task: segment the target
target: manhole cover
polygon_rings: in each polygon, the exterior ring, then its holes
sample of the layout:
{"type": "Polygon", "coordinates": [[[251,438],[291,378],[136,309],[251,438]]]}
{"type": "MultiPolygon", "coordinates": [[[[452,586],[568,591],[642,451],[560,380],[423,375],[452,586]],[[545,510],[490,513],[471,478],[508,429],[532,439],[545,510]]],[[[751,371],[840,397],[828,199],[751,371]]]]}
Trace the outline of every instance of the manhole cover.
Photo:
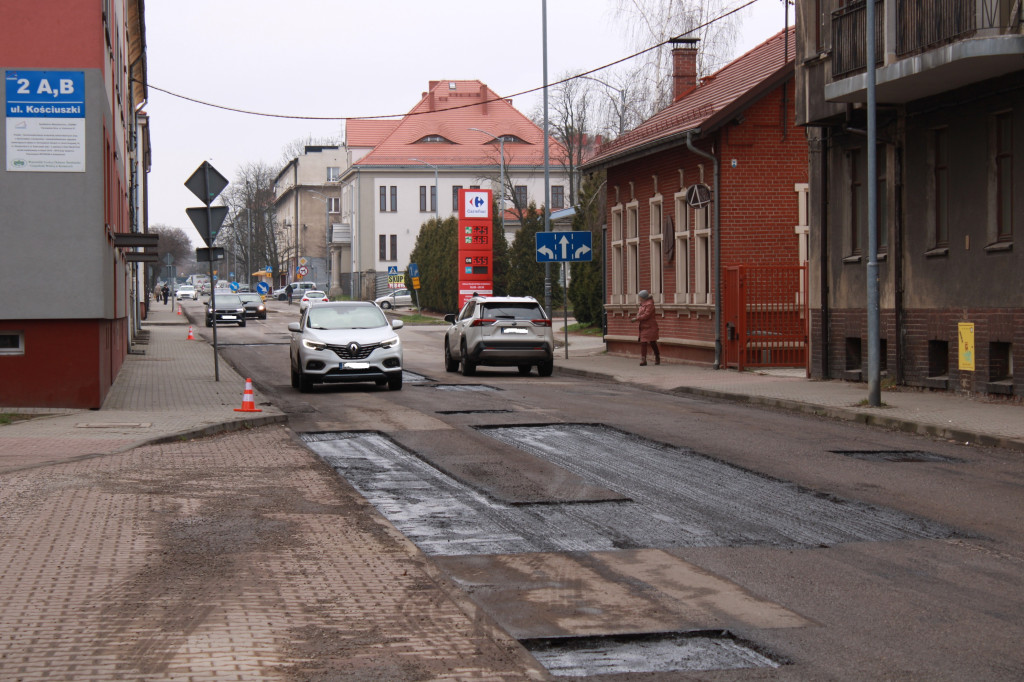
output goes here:
{"type": "Polygon", "coordinates": [[[962,462],[962,460],[923,451],[907,450],[830,450],[830,452],[859,459],[871,461],[906,462],[944,462],[951,463],[962,462]]]}
{"type": "Polygon", "coordinates": [[[513,410],[503,409],[477,409],[475,410],[450,410],[438,411],[437,414],[451,415],[466,414],[483,414],[506,413],[511,413],[513,410]]]}
{"type": "Polygon", "coordinates": [[[476,384],[440,384],[433,387],[439,390],[446,391],[496,391],[501,390],[492,386],[476,384]]]}
{"type": "Polygon", "coordinates": [[[634,673],[649,673],[761,668],[779,668],[780,663],[727,632],[708,633],[697,632],[626,636],[592,637],[525,640],[521,642],[548,671],[557,676],[572,677],[634,673]]]}

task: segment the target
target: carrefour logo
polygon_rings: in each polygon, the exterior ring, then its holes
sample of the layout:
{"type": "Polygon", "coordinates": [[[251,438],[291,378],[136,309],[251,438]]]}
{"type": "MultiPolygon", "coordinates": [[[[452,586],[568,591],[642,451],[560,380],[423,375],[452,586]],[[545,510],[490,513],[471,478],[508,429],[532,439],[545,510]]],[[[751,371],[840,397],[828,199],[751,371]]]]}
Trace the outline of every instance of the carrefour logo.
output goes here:
{"type": "Polygon", "coordinates": [[[466,191],[464,198],[464,214],[466,218],[472,218],[487,219],[491,217],[490,212],[490,201],[488,192],[484,192],[466,191]]]}

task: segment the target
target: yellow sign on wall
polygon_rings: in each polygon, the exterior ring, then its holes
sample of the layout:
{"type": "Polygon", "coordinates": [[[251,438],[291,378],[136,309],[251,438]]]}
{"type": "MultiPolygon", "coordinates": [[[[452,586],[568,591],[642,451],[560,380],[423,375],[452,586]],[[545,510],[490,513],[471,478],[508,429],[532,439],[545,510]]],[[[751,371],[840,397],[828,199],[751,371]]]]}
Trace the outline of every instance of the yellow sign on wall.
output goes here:
{"type": "Polygon", "coordinates": [[[975,340],[974,323],[962,322],[958,324],[959,352],[959,370],[975,371],[975,340]]]}

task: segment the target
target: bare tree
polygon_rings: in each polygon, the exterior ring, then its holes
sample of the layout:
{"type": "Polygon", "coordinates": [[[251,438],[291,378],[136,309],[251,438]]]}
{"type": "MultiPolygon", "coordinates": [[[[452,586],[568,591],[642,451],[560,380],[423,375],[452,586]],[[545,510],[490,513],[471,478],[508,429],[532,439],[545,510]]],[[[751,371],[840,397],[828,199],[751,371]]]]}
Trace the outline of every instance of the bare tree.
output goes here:
{"type": "MultiPolygon", "coordinates": [[[[569,192],[566,198],[569,206],[575,205],[581,187],[579,166],[592,154],[595,140],[592,128],[597,98],[592,93],[593,79],[582,78],[575,74],[565,74],[551,89],[549,97],[549,133],[564,149],[558,150],[558,161],[569,179],[569,192]]],[[[540,105],[531,117],[538,126],[543,127],[543,109],[540,105]]]]}
{"type": "MultiPolygon", "coordinates": [[[[734,14],[720,19],[730,8],[725,0],[617,0],[616,16],[627,28],[631,42],[636,49],[643,49],[676,37],[698,38],[697,75],[703,77],[724,66],[731,58],[739,33],[739,21],[734,14]]],[[[672,102],[672,66],[671,49],[667,44],[645,54],[639,69],[643,80],[649,84],[653,98],[648,100],[652,105],[644,119],[672,102]]]]}
{"type": "Polygon", "coordinates": [[[149,268],[151,286],[158,280],[169,276],[169,269],[166,264],[165,259],[168,254],[173,258],[174,271],[178,277],[191,270],[195,263],[194,246],[184,229],[160,224],[154,224],[149,227],[149,231],[159,235],[157,250],[158,261],[149,268]]]}
{"type": "Polygon", "coordinates": [[[340,137],[332,136],[322,136],[318,137],[310,134],[303,138],[297,138],[287,143],[282,149],[281,164],[286,164],[293,159],[303,155],[307,146],[333,146],[340,145],[340,137]]]}
{"type": "Polygon", "coordinates": [[[274,180],[278,171],[263,162],[251,162],[239,167],[235,179],[221,196],[224,205],[228,207],[228,216],[217,238],[217,243],[231,250],[245,266],[249,273],[255,270],[269,265],[279,271],[290,255],[292,241],[286,230],[279,230],[276,222],[273,202],[274,196],[274,180]]]}

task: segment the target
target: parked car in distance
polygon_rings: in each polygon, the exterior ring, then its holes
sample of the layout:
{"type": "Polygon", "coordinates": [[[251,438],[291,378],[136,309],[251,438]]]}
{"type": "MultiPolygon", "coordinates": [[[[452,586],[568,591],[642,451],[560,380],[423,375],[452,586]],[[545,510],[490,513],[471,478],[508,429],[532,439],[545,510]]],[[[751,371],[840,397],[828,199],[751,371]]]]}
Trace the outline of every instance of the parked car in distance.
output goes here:
{"type": "Polygon", "coordinates": [[[237,295],[242,302],[245,309],[245,317],[250,318],[267,319],[267,310],[261,295],[254,293],[239,293],[237,295]]]}
{"type": "Polygon", "coordinates": [[[300,300],[300,313],[315,303],[320,303],[329,302],[329,298],[325,292],[317,290],[309,290],[303,294],[300,300]]]}
{"type": "MultiPolygon", "coordinates": [[[[306,291],[317,290],[317,283],[309,281],[301,281],[297,282],[292,282],[291,285],[293,288],[293,298],[300,298],[306,291]]],[[[273,291],[271,295],[276,299],[282,301],[287,300],[286,287],[282,287],[273,291]]]]}
{"type": "Polygon", "coordinates": [[[398,289],[392,291],[387,295],[376,298],[374,302],[384,310],[402,307],[411,307],[413,303],[412,293],[407,289],[398,289]]]}
{"type": "Polygon", "coordinates": [[[175,293],[176,300],[180,301],[184,298],[189,298],[193,300],[198,300],[198,293],[193,285],[180,285],[175,293]]]}
{"type": "Polygon", "coordinates": [[[532,297],[475,297],[470,299],[459,313],[446,315],[444,319],[452,325],[446,332],[444,344],[444,361],[446,372],[460,371],[464,375],[469,376],[475,373],[477,366],[516,366],[521,375],[528,375],[535,364],[540,376],[545,377],[552,375],[554,342],[551,320],[537,300],[532,297]]]}
{"type": "Polygon", "coordinates": [[[212,327],[215,319],[218,325],[222,323],[230,323],[237,324],[243,328],[246,324],[246,312],[243,304],[238,294],[228,293],[217,293],[213,296],[215,300],[213,308],[208,301],[206,307],[206,327],[212,327]]]}
{"type": "Polygon", "coordinates": [[[309,392],[317,383],[373,382],[380,386],[387,385],[390,390],[401,390],[403,381],[403,351],[397,331],[404,325],[401,320],[389,322],[382,310],[373,303],[361,301],[320,303],[310,306],[303,310],[299,323],[289,323],[288,329],[291,333],[290,350],[291,385],[303,392],[309,392]]]}

